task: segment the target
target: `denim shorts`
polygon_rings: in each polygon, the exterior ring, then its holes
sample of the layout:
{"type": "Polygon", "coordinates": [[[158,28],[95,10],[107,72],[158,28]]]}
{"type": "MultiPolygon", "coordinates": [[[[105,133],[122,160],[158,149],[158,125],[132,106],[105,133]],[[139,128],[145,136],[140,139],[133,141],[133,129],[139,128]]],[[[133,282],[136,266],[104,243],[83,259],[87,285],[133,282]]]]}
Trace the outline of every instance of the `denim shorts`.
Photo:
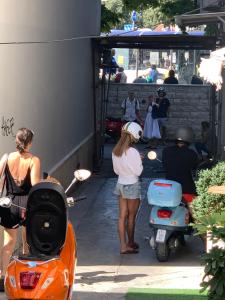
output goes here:
{"type": "Polygon", "coordinates": [[[125,185],[118,183],[117,184],[115,189],[114,192],[115,195],[122,196],[122,198],[127,199],[140,199],[141,197],[141,185],[139,181],[133,184],[125,185]]]}

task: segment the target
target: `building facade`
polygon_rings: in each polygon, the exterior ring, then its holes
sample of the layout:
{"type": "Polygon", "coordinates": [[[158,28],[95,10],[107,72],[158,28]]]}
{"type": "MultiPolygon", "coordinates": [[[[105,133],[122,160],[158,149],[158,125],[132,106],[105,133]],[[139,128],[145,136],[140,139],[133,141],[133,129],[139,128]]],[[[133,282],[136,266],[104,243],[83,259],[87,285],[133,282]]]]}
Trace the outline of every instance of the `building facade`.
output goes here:
{"type": "Polygon", "coordinates": [[[91,38],[100,34],[101,0],[22,0],[18,1],[8,0],[0,0],[0,55],[1,59],[0,76],[1,130],[0,138],[1,146],[1,154],[12,151],[14,147],[14,136],[19,127],[28,127],[35,131],[33,152],[41,158],[43,170],[57,176],[63,183],[67,183],[76,167],[90,167],[93,154],[94,121],[93,102],[93,70],[91,38]]]}
{"type": "Polygon", "coordinates": [[[202,12],[207,11],[211,12],[216,11],[224,11],[225,9],[225,1],[223,0],[199,0],[198,3],[199,1],[200,8],[202,12]]]}

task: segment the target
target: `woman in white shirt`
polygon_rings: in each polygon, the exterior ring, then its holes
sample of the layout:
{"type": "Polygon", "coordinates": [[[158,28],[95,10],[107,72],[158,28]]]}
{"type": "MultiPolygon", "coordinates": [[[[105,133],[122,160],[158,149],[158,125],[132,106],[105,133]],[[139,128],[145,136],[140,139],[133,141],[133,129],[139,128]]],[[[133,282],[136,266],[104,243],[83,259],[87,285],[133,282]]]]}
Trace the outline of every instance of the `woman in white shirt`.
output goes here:
{"type": "Polygon", "coordinates": [[[134,241],[135,221],[136,215],[140,204],[141,188],[139,178],[143,170],[142,159],[140,154],[133,146],[139,139],[142,135],[142,129],[140,125],[134,122],[128,122],[123,126],[120,139],[113,150],[112,157],[113,167],[114,171],[118,176],[118,180],[115,191],[114,193],[119,196],[119,214],[118,227],[120,242],[120,254],[131,254],[138,253],[139,245],[134,241]],[[127,239],[125,238],[127,233],[127,239]]]}

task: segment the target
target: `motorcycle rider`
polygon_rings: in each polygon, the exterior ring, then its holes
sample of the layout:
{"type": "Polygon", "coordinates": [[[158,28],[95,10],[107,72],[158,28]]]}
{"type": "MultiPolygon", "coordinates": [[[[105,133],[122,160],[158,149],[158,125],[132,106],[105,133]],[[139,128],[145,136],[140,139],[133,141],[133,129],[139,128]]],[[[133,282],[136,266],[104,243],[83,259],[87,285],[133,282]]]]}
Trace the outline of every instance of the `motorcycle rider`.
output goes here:
{"type": "Polygon", "coordinates": [[[194,136],[193,131],[191,127],[182,127],[177,129],[175,136],[175,145],[167,147],[163,150],[162,155],[162,162],[165,169],[166,179],[176,181],[180,183],[182,187],[182,191],[184,195],[184,200],[186,201],[189,208],[190,209],[189,203],[191,202],[196,194],[196,189],[192,174],[192,170],[196,168],[198,161],[198,157],[195,151],[189,148],[190,143],[193,141],[194,136]]]}

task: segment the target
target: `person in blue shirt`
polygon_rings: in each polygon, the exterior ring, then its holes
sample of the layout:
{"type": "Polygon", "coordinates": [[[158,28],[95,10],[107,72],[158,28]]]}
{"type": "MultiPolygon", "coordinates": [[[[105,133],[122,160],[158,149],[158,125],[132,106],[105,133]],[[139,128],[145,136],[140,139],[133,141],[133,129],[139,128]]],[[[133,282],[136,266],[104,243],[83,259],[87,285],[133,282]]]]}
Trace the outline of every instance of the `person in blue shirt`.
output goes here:
{"type": "Polygon", "coordinates": [[[148,77],[147,80],[149,83],[157,83],[158,75],[158,70],[156,69],[156,65],[153,64],[151,67],[151,69],[148,76],[146,77],[148,77]]]}
{"type": "Polygon", "coordinates": [[[109,66],[105,68],[105,72],[106,74],[110,74],[112,75],[116,74],[117,70],[119,67],[119,66],[116,61],[115,56],[115,49],[111,49],[111,62],[109,66]]]}
{"type": "Polygon", "coordinates": [[[165,97],[166,95],[165,89],[162,87],[161,87],[157,90],[158,96],[156,99],[156,103],[158,104],[157,117],[161,135],[163,141],[166,137],[166,124],[168,120],[168,113],[170,105],[170,101],[165,97]]]}

